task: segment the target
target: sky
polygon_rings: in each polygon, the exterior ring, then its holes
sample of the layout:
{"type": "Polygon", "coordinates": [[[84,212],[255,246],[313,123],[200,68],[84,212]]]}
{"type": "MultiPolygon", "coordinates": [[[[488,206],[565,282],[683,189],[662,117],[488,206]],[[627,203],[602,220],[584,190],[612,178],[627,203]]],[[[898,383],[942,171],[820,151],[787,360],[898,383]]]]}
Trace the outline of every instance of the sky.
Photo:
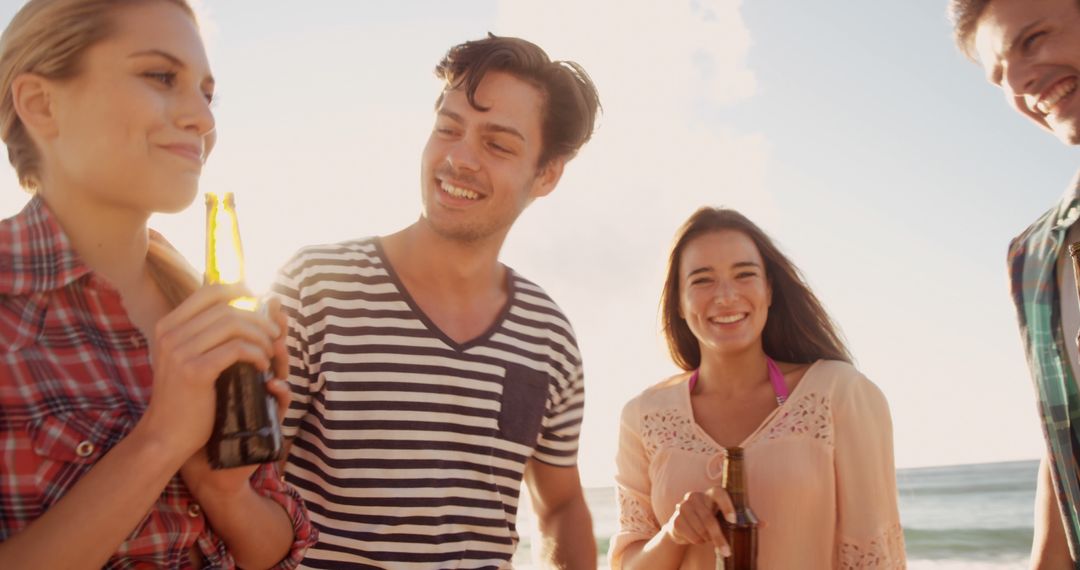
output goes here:
{"type": "MultiPolygon", "coordinates": [[[[265,291],[279,266],[302,245],[390,233],[416,220],[419,210],[419,155],[430,130],[439,86],[431,70],[449,46],[491,33],[525,37],[543,46],[553,58],[579,61],[598,84],[604,109],[595,137],[569,165],[555,193],[534,203],[518,221],[503,250],[502,261],[547,289],[573,322],[585,360],[587,397],[580,463],[586,486],[611,485],[620,406],[639,392],[675,372],[658,331],[657,309],[667,252],[676,228],[700,205],[734,206],[760,224],[798,265],[843,331],[860,369],[884,391],[892,411],[897,466],[910,467],[1037,458],[1042,451],[1040,428],[1007,286],[1004,257],[1008,241],[1057,200],[1077,168],[1078,152],[1026,123],[952,44],[944,0],[880,3],[857,0],[558,0],[366,1],[201,0],[199,10],[218,89],[215,110],[220,139],[201,180],[204,191],[236,193],[252,288],[265,291]]],[[[155,217],[151,222],[197,266],[202,264],[202,207],[197,203],[182,214],[155,217]]],[[[0,216],[14,215],[26,200],[7,164],[0,166],[0,216]]],[[[8,21],[22,2],[0,0],[0,21],[8,21]]]]}

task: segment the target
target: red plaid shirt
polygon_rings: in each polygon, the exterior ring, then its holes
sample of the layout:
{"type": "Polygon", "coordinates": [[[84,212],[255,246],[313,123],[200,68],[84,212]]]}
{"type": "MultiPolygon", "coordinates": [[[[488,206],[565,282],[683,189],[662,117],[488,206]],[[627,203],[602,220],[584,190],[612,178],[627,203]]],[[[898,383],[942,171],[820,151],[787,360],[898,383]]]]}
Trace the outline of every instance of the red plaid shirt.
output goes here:
{"type": "MultiPolygon", "coordinates": [[[[0,221],[0,473],[0,542],[20,531],[54,504],[110,449],[130,432],[148,404],[153,376],[146,339],[130,321],[115,289],[84,265],[44,203],[35,196],[18,216],[0,221]]],[[[190,568],[189,550],[196,544],[209,568],[234,568],[236,564],[220,538],[214,534],[179,474],[171,480],[152,509],[116,551],[104,568],[113,569],[157,567],[190,568]]],[[[253,489],[284,506],[293,523],[295,539],[289,555],[276,568],[294,568],[317,536],[297,493],[283,482],[273,464],[263,465],[251,478],[253,489]]]]}

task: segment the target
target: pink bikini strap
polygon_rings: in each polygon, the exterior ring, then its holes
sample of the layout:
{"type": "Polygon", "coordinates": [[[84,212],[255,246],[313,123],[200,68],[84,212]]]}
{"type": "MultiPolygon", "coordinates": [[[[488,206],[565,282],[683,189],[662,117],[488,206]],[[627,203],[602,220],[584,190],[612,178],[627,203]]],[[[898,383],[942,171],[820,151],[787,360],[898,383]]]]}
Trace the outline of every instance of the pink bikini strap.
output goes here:
{"type": "Polygon", "coordinates": [[[770,378],[774,391],[778,405],[782,405],[787,400],[789,393],[783,375],[775,361],[768,357],[766,357],[770,378]]]}
{"type": "MultiPolygon", "coordinates": [[[[776,395],[776,400],[778,405],[782,405],[787,400],[789,393],[783,375],[775,361],[767,356],[766,359],[771,383],[776,395]]],[[[692,374],[689,380],[689,389],[692,393],[696,385],[700,371],[695,370],[692,374]]]]}

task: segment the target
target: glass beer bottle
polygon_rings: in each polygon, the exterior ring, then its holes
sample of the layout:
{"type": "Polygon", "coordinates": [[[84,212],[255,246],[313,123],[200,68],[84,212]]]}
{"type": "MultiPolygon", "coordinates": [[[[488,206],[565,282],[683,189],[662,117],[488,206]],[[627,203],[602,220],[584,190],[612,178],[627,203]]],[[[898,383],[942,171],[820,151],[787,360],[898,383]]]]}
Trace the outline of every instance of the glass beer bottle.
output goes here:
{"type": "MultiPolygon", "coordinates": [[[[283,448],[276,401],[264,388],[268,373],[260,371],[251,363],[237,362],[225,370],[216,381],[216,403],[213,429],[207,445],[208,460],[212,468],[218,469],[270,462],[279,459],[283,448]]],[[[206,284],[227,284],[242,283],[244,279],[244,264],[234,200],[232,193],[226,193],[220,202],[215,194],[206,193],[206,264],[204,280],[206,284]]],[[[230,302],[233,307],[254,311],[257,303],[253,297],[241,297],[230,302]]]]}
{"type": "Polygon", "coordinates": [[[741,447],[734,447],[728,450],[724,466],[722,483],[733,504],[737,521],[729,524],[722,514],[718,514],[723,533],[732,553],[730,557],[718,557],[717,568],[721,568],[720,558],[723,559],[723,570],[755,570],[757,553],[757,533],[758,519],[750,507],[745,473],[744,452],[741,447]]]}

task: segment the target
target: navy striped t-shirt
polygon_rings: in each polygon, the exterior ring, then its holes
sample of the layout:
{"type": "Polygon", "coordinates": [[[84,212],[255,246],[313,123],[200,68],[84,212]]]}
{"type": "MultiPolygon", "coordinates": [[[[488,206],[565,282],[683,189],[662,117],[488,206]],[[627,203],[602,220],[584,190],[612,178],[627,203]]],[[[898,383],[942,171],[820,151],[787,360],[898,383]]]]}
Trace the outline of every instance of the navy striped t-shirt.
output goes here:
{"type": "Polygon", "coordinates": [[[509,270],[507,304],[487,332],[461,345],[444,335],[420,310],[386,260],[377,237],[304,249],[285,265],[274,288],[289,318],[290,382],[295,395],[285,421],[286,436],[295,437],[286,471],[287,480],[300,491],[320,532],[320,543],[309,550],[304,566],[312,568],[508,568],[517,542],[516,519],[522,476],[528,458],[558,466],[575,466],[584,399],[581,359],[571,327],[559,308],[539,287],[509,270]]]}

